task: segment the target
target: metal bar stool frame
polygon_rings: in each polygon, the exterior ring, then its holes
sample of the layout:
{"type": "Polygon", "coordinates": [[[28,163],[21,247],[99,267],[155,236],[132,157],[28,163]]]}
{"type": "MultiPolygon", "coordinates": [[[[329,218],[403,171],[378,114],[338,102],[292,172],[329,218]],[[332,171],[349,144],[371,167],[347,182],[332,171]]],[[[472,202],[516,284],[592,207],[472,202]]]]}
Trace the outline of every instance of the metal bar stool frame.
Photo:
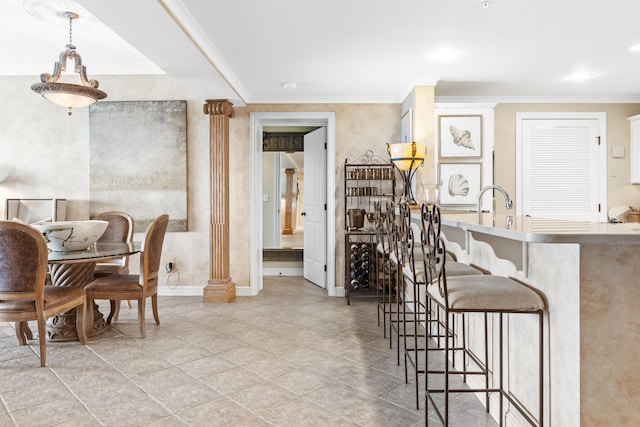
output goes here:
{"type": "MultiPolygon", "coordinates": [[[[383,333],[383,337],[387,338],[387,317],[390,321],[393,314],[394,284],[393,269],[389,258],[390,252],[389,239],[388,234],[390,231],[391,222],[388,218],[389,215],[387,211],[382,209],[381,203],[376,201],[374,204],[374,221],[376,233],[376,255],[374,258],[374,266],[376,273],[376,296],[378,305],[377,316],[378,326],[380,326],[382,318],[383,333]]],[[[390,348],[392,348],[392,341],[390,340],[390,348]]]]}
{"type": "MultiPolygon", "coordinates": [[[[504,402],[505,398],[522,416],[525,420],[533,426],[542,427],[544,422],[544,366],[543,316],[545,305],[544,301],[538,293],[527,286],[513,279],[502,278],[498,275],[493,277],[528,289],[539,297],[541,306],[535,309],[502,309],[489,307],[482,309],[458,309],[450,307],[446,270],[446,249],[444,239],[439,235],[440,229],[439,225],[440,213],[438,205],[433,205],[428,216],[429,227],[424,231],[427,235],[423,250],[425,251],[424,268],[427,275],[427,281],[432,287],[437,286],[436,290],[440,295],[440,300],[428,291],[426,296],[435,303],[444,314],[444,325],[445,331],[449,329],[449,321],[450,315],[458,313],[475,313],[494,314],[499,317],[498,356],[498,385],[494,387],[454,389],[449,386],[450,375],[460,375],[460,371],[450,370],[448,361],[451,351],[448,336],[444,341],[444,352],[445,362],[443,371],[429,370],[429,351],[426,352],[424,369],[427,373],[425,381],[425,408],[431,402],[441,423],[445,426],[449,426],[450,393],[485,393],[487,397],[486,412],[491,411],[488,403],[489,393],[499,393],[499,425],[503,426],[504,402]],[[537,419],[517,400],[504,389],[504,360],[503,337],[504,333],[503,318],[504,314],[529,314],[538,316],[538,338],[539,344],[538,361],[539,375],[538,379],[539,389],[539,403],[537,419]],[[444,387],[440,389],[429,389],[429,374],[444,374],[444,387]],[[441,393],[445,394],[444,403],[444,411],[440,411],[433,398],[433,393],[441,393]]],[[[425,424],[429,425],[428,410],[425,410],[425,424]]],[[[485,335],[485,348],[488,346],[488,335],[485,335]]],[[[464,279],[459,277],[450,279],[452,281],[464,279]]],[[[466,279],[474,280],[473,276],[466,279]]],[[[485,325],[485,334],[487,330],[485,325]]]]}

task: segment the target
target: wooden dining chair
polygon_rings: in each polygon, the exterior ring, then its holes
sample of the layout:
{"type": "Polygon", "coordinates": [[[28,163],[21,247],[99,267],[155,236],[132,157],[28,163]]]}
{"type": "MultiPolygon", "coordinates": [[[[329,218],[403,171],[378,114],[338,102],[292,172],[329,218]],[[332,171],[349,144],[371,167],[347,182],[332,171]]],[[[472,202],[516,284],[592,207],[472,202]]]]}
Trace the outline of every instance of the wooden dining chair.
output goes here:
{"type": "MultiPolygon", "coordinates": [[[[98,215],[93,219],[106,221],[109,223],[106,230],[98,240],[98,242],[118,243],[132,241],[134,233],[134,222],[132,216],[125,212],[119,211],[108,211],[98,215]]],[[[97,262],[94,269],[93,279],[117,273],[120,274],[129,274],[129,256],[124,256],[118,258],[97,262]]],[[[114,320],[118,319],[121,304],[118,300],[115,305],[114,320]]],[[[128,307],[131,308],[131,302],[127,301],[128,307]]]]}
{"type": "MultiPolygon", "coordinates": [[[[106,229],[97,242],[119,243],[132,241],[134,232],[134,225],[133,218],[128,213],[119,211],[109,211],[98,215],[93,219],[106,221],[109,223],[106,229]]],[[[98,262],[95,267],[94,272],[94,278],[116,273],[121,274],[129,274],[129,256],[124,256],[119,258],[98,262]]]]}
{"type": "Polygon", "coordinates": [[[145,312],[146,298],[150,297],[155,321],[159,326],[157,302],[158,275],[163,244],[170,217],[166,213],[156,218],[149,226],[146,231],[145,238],[140,256],[140,274],[112,274],[98,278],[85,287],[88,305],[92,308],[94,300],[110,300],[111,311],[107,319],[107,324],[111,324],[117,302],[124,300],[136,300],[138,305],[138,317],[140,334],[142,338],[146,338],[145,323],[145,312]]]}
{"type": "Polygon", "coordinates": [[[25,323],[32,320],[37,322],[41,367],[46,366],[46,339],[45,320],[77,307],[76,324],[77,334],[81,343],[86,344],[85,306],[85,289],[61,286],[45,286],[48,261],[48,249],[43,235],[33,227],[15,221],[0,221],[0,321],[15,322],[19,342],[24,345],[31,336],[30,331],[25,323]]]}

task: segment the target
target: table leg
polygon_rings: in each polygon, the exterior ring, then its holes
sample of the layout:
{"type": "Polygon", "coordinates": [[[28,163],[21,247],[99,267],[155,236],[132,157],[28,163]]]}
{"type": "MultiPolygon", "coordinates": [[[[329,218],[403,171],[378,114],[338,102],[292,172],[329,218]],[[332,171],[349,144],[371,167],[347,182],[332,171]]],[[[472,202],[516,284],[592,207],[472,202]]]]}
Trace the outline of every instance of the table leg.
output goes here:
{"type": "MultiPolygon", "coordinates": [[[[50,273],[53,286],[84,287],[93,280],[93,275],[95,262],[84,262],[82,263],[56,264],[50,264],[50,273]]],[[[47,337],[49,341],[77,341],[78,339],[76,328],[76,308],[60,315],[47,319],[47,337]]],[[[87,326],[87,337],[92,337],[102,332],[106,329],[107,325],[103,315],[98,309],[98,305],[94,303],[92,307],[87,307],[87,310],[93,310],[93,324],[87,326]]]]}

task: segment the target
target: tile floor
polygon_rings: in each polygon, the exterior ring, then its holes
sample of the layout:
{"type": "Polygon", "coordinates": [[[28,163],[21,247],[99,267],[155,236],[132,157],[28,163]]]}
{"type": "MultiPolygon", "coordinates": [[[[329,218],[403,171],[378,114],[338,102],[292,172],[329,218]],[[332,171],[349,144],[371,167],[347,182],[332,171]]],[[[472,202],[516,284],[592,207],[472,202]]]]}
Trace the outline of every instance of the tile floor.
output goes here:
{"type": "MultiPolygon", "coordinates": [[[[403,366],[396,365],[396,349],[391,349],[377,322],[375,300],[355,299],[349,307],[343,298],[328,298],[325,291],[298,277],[265,277],[263,290],[258,297],[239,297],[231,304],[203,304],[200,297],[159,297],[160,327],[153,324],[151,314],[147,314],[147,339],[138,338],[136,309],[122,308],[120,319],[111,330],[91,339],[86,346],[75,343],[49,343],[47,347],[47,368],[39,368],[37,339],[28,346],[18,346],[12,324],[0,323],[0,426],[348,426],[424,426],[424,410],[415,410],[414,384],[405,384],[403,366]]],[[[460,405],[453,423],[459,426],[495,426],[471,395],[470,400],[460,405]]]]}

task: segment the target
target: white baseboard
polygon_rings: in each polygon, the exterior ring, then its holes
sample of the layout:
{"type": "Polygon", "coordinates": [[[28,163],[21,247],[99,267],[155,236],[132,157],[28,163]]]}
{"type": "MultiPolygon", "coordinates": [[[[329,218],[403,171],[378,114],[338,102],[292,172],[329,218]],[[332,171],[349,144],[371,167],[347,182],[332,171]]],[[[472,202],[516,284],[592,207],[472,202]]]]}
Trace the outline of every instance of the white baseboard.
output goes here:
{"type": "Polygon", "coordinates": [[[204,286],[179,286],[172,288],[165,286],[158,286],[158,296],[203,296],[203,292],[204,286]]]}
{"type": "Polygon", "coordinates": [[[252,292],[251,287],[247,286],[236,286],[236,296],[255,296],[252,292]]]}
{"type": "Polygon", "coordinates": [[[274,267],[276,268],[263,268],[262,271],[263,276],[303,276],[304,272],[303,268],[280,268],[274,267]]]}
{"type": "MultiPolygon", "coordinates": [[[[179,286],[175,288],[171,288],[164,286],[160,286],[158,289],[158,296],[203,296],[204,286],[179,286]]],[[[251,292],[251,288],[247,286],[236,286],[236,296],[253,296],[251,292]]]]}

